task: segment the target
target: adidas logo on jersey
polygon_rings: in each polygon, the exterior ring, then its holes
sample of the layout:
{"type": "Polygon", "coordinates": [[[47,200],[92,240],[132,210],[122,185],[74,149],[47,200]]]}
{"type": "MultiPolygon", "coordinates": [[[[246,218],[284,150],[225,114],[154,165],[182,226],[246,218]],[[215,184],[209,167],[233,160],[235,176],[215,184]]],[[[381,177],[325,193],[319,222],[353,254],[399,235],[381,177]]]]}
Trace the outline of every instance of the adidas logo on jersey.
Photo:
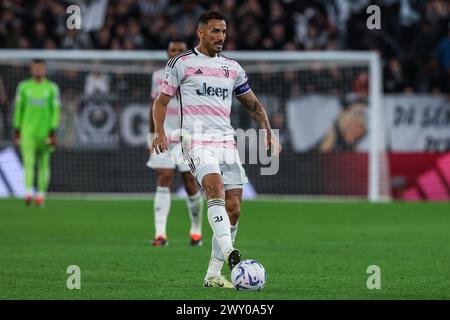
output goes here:
{"type": "Polygon", "coordinates": [[[215,96],[220,97],[224,100],[226,100],[229,96],[229,90],[225,88],[215,87],[209,86],[207,87],[206,83],[203,83],[202,89],[198,89],[197,88],[196,93],[201,96],[215,96]]]}
{"type": "Polygon", "coordinates": [[[203,72],[199,69],[194,73],[197,74],[203,74],[203,72]]]}

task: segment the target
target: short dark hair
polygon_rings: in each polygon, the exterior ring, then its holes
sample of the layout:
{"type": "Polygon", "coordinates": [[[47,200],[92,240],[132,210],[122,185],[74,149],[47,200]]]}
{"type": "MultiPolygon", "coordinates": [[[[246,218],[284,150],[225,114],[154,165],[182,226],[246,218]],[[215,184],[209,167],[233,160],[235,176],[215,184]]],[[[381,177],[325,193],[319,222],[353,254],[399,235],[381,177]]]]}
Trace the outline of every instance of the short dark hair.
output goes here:
{"type": "Polygon", "coordinates": [[[45,64],[45,61],[42,59],[33,59],[32,62],[32,64],[45,64]]]}
{"type": "Polygon", "coordinates": [[[170,38],[167,43],[167,46],[169,46],[169,44],[173,42],[177,42],[186,43],[186,40],[183,39],[179,37],[173,37],[175,38],[170,38]]]}
{"type": "Polygon", "coordinates": [[[200,16],[198,20],[198,24],[199,26],[207,24],[209,21],[210,20],[216,19],[219,20],[223,20],[226,22],[226,17],[219,12],[215,11],[208,11],[206,12],[205,12],[200,16]]]}

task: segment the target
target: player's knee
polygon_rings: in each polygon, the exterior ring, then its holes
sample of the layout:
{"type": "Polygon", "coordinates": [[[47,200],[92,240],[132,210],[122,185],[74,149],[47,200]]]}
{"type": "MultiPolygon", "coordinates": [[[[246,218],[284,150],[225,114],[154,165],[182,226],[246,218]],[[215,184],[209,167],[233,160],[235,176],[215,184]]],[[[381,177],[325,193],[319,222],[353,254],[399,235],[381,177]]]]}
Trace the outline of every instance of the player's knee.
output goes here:
{"type": "Polygon", "coordinates": [[[165,173],[161,173],[159,174],[158,175],[158,186],[165,187],[171,187],[172,182],[173,178],[173,175],[165,173]]]}
{"type": "Polygon", "coordinates": [[[239,218],[240,214],[240,201],[237,199],[226,200],[226,209],[230,219],[230,223],[234,226],[237,222],[239,218]]]}
{"type": "Polygon", "coordinates": [[[205,176],[203,179],[203,187],[205,192],[208,199],[217,198],[221,198],[223,199],[225,194],[224,187],[221,179],[215,177],[211,175],[212,176],[205,176]]]}
{"type": "Polygon", "coordinates": [[[223,185],[222,185],[219,183],[215,183],[213,184],[209,184],[207,185],[205,190],[206,194],[210,196],[210,198],[224,198],[224,190],[223,185]]]}

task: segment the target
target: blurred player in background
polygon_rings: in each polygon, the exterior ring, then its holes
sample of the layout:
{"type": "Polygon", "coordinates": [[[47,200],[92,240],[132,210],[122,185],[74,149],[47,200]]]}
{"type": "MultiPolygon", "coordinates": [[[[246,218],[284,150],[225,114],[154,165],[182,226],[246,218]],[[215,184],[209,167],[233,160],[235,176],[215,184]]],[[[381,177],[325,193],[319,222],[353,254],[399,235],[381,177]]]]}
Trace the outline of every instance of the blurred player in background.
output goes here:
{"type": "MultiPolygon", "coordinates": [[[[154,203],[155,235],[153,242],[153,246],[164,246],[168,244],[166,230],[167,220],[171,204],[171,188],[176,168],[180,171],[186,191],[188,195],[187,201],[187,205],[191,222],[190,235],[190,243],[194,246],[202,245],[202,217],[203,201],[201,192],[198,190],[196,182],[190,171],[189,167],[183,159],[179,137],[179,106],[175,97],[169,100],[167,107],[167,114],[164,124],[164,130],[169,134],[169,152],[160,154],[152,153],[147,164],[148,167],[156,170],[157,178],[157,185],[154,203]]],[[[159,93],[161,83],[164,76],[164,68],[154,72],[152,78],[152,89],[151,93],[152,99],[155,99],[159,93]]],[[[167,51],[169,59],[186,50],[186,43],[180,40],[173,40],[169,43],[167,51]]],[[[151,150],[152,137],[154,132],[154,125],[152,108],[150,108],[149,117],[150,121],[149,146],[151,150]]]]}
{"type": "Polygon", "coordinates": [[[208,205],[208,220],[213,231],[211,258],[203,284],[208,287],[233,287],[229,281],[220,274],[225,260],[231,270],[241,259],[240,251],[234,248],[234,241],[236,236],[243,186],[248,181],[241,163],[234,138],[235,132],[230,123],[230,115],[233,91],[240,102],[249,112],[251,116],[266,133],[265,143],[268,148],[272,145],[276,154],[281,151],[281,147],[273,134],[264,108],[250,89],[245,72],[237,62],[224,57],[220,53],[223,47],[227,30],[224,16],[217,12],[206,12],[199,17],[197,35],[200,41],[198,46],[174,57],[167,64],[160,93],[154,102],[153,107],[155,126],[155,133],[152,148],[163,155],[168,148],[168,143],[164,125],[164,119],[169,110],[167,106],[175,94],[180,102],[181,118],[181,142],[184,156],[188,160],[191,171],[205,192],[208,205]]]}
{"type": "Polygon", "coordinates": [[[16,93],[14,119],[15,139],[15,143],[20,146],[20,150],[25,169],[25,182],[26,192],[25,201],[27,205],[31,204],[33,200],[33,186],[35,174],[34,169],[37,160],[37,193],[35,199],[36,206],[43,206],[46,193],[50,178],[50,156],[56,145],[56,141],[55,130],[59,127],[60,111],[60,95],[58,85],[46,78],[46,66],[43,60],[33,60],[31,67],[31,78],[23,81],[19,83],[16,93]]]}

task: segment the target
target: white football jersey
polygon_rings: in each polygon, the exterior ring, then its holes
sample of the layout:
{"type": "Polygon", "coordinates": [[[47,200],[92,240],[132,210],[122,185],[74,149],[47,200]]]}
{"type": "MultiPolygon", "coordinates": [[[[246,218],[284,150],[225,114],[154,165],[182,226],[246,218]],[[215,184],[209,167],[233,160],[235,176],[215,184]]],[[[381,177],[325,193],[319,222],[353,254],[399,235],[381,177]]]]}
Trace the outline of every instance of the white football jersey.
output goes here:
{"type": "MultiPolygon", "coordinates": [[[[167,137],[170,143],[178,143],[179,141],[180,115],[179,117],[179,106],[176,97],[173,97],[169,102],[167,107],[165,120],[164,125],[164,129],[167,137]]],[[[160,89],[165,68],[161,68],[153,72],[152,76],[151,91],[151,97],[153,100],[159,95],[160,89]]]]}
{"type": "Polygon", "coordinates": [[[182,131],[190,135],[192,146],[218,143],[222,145],[234,145],[234,138],[235,132],[230,122],[230,116],[233,92],[237,96],[247,93],[251,90],[244,70],[237,62],[222,56],[210,57],[203,54],[195,48],[178,55],[168,61],[161,85],[161,92],[171,96],[177,95],[180,109],[180,123],[182,131]]]}

